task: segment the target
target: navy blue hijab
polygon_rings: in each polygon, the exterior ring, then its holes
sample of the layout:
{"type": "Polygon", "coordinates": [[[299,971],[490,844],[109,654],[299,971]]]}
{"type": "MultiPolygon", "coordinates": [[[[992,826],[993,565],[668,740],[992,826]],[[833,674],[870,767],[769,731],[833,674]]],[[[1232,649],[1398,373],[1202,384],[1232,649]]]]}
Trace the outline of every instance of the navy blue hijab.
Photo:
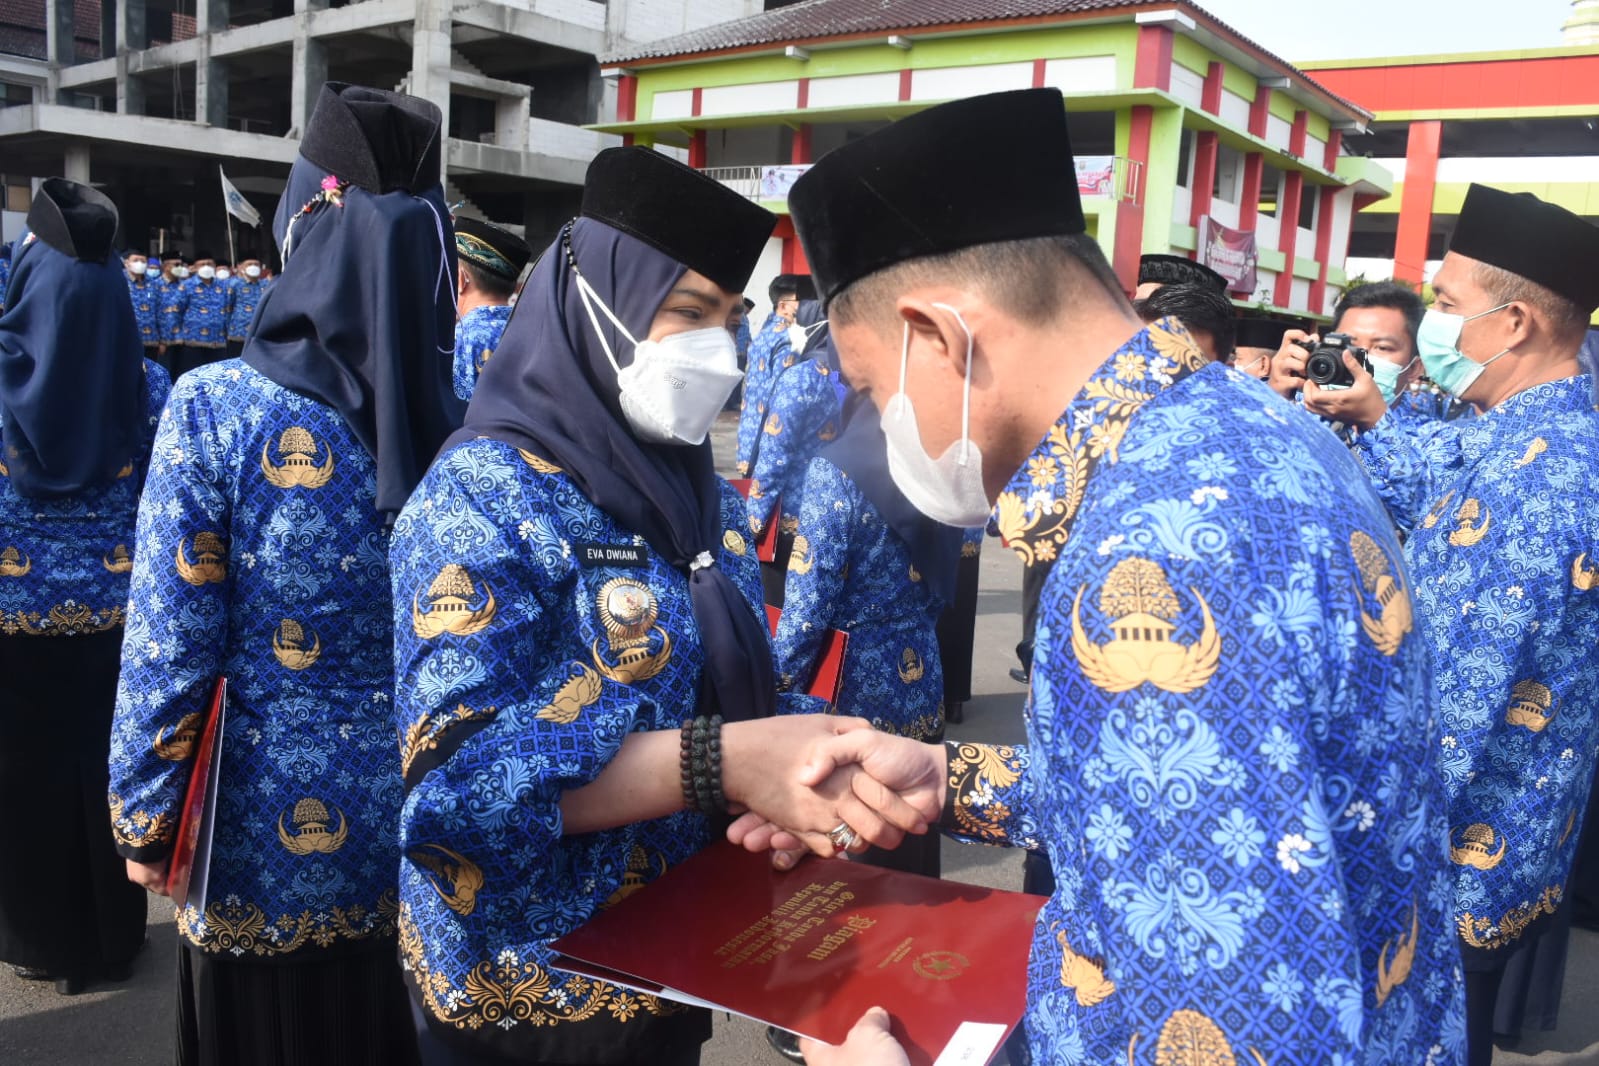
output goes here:
{"type": "MultiPolygon", "coordinates": [[[[487,436],[536,453],[563,468],[589,500],[624,528],[638,534],[673,567],[688,576],[691,604],[706,649],[698,712],[735,720],[767,716],[775,712],[775,683],[770,647],[763,623],[736,586],[718,566],[692,567],[703,552],[715,560],[722,546],[722,482],[714,468],[711,445],[669,446],[640,442],[621,413],[616,377],[578,292],[564,240],[588,284],[637,339],[647,335],[657,310],[688,268],[660,250],[593,218],[578,218],[540,259],[528,280],[493,359],[486,364],[463,425],[445,447],[487,436]]],[[[629,363],[632,345],[601,311],[595,310],[606,340],[622,365],[629,363]]]]}
{"type": "MultiPolygon", "coordinates": [[[[349,162],[353,173],[338,173],[301,155],[294,164],[273,224],[280,249],[289,241],[283,268],[262,298],[242,359],[276,383],[326,404],[340,414],[377,466],[376,510],[392,517],[402,508],[443,441],[461,422],[465,409],[451,386],[456,258],[453,232],[436,169],[417,178],[413,188],[391,181],[386,168],[419,152],[414,145],[388,143],[370,133],[375,141],[349,162]],[[328,176],[365,182],[344,187],[337,203],[324,201],[299,213],[320,194],[328,176]]],[[[344,103],[327,105],[334,116],[364,105],[380,115],[399,95],[341,86],[334,91],[344,103]]],[[[343,136],[360,137],[363,131],[351,130],[343,136]]]]}
{"type": "Polygon", "coordinates": [[[953,603],[964,531],[930,519],[915,508],[894,483],[888,468],[886,441],[881,427],[880,414],[874,403],[860,393],[851,391],[844,402],[844,426],[838,438],[820,451],[819,455],[850,477],[907,547],[912,562],[931,590],[945,606],[953,603]]]}
{"type": "Polygon", "coordinates": [[[28,498],[64,498],[109,482],[143,449],[146,435],[143,349],[121,263],[109,247],[117,224],[116,211],[101,193],[62,179],[49,179],[28,219],[33,234],[16,248],[0,328],[0,417],[4,424],[5,461],[14,490],[28,498]]]}

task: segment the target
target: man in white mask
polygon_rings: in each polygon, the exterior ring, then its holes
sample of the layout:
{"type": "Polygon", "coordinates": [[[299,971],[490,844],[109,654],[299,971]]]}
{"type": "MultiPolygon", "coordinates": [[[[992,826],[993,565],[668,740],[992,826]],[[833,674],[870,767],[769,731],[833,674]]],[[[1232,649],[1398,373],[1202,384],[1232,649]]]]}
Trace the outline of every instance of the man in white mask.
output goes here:
{"type": "Polygon", "coordinates": [[[217,263],[208,253],[200,252],[195,256],[193,275],[178,288],[172,306],[174,340],[172,357],[174,378],[186,371],[226,358],[228,316],[231,308],[232,292],[230,285],[217,279],[217,263]]]}
{"type": "MultiPolygon", "coordinates": [[[[993,506],[1006,541],[1057,561],[1042,592],[1025,745],[928,745],[872,732],[835,738],[812,773],[855,762],[882,784],[942,806],[941,828],[965,839],[1048,851],[1058,884],[1036,923],[1026,1024],[1033,1062],[1175,1061],[1195,1040],[1250,1061],[1347,1060],[1353,1062],[1458,1062],[1464,997],[1450,904],[1432,887],[1448,875],[1443,795],[1434,770],[1430,660],[1409,613],[1410,584],[1390,522],[1344,446],[1234,369],[1207,359],[1175,318],[1140,324],[1098,247],[1085,233],[1061,94],[1032,89],[960,101],[927,110],[829,153],[795,184],[789,205],[824,300],[846,377],[881,405],[893,479],[921,511],[950,524],[982,523],[993,506]]],[[[748,847],[785,842],[787,834],[744,820],[734,832],[748,847]]],[[[811,1046],[806,1061],[823,1066],[849,1055],[811,1046]]]]}

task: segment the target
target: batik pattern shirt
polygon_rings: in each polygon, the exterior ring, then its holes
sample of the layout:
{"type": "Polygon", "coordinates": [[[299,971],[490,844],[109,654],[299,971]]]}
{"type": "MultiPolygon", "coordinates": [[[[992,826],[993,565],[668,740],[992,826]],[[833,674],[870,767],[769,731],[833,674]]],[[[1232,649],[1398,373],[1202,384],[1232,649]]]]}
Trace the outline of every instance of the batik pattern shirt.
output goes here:
{"type": "Polygon", "coordinates": [[[512,310],[510,305],[488,305],[474,308],[462,316],[456,324],[455,333],[453,369],[453,384],[456,395],[463,400],[471,399],[479,375],[499,344],[512,310]]]}
{"type": "MultiPolygon", "coordinates": [[[[436,461],[398,519],[392,545],[397,723],[408,792],[401,818],[401,951],[413,992],[436,1030],[536,1061],[577,1061],[598,1046],[621,1048],[609,1061],[644,1061],[653,1025],[679,1007],[552,969],[548,943],[702,848],[710,839],[706,818],[691,812],[582,835],[563,835],[560,798],[598,778],[630,732],[676,729],[695,712],[704,656],[684,574],[588,500],[569,476],[541,457],[496,440],[480,439],[457,446],[436,461]]],[[[716,560],[752,604],[761,603],[758,567],[735,492],[723,484],[723,540],[716,560]]]]}
{"type": "Polygon", "coordinates": [[[1178,369],[1204,360],[1169,319],[1134,337],[1095,373],[1017,476],[1023,496],[1057,467],[1094,468],[1092,490],[1082,495],[1041,599],[1025,746],[950,745],[948,824],[972,839],[1046,847],[1059,885],[1038,920],[1030,967],[1028,1029],[1035,1061],[1052,1063],[1447,1063],[1464,1061],[1463,983],[1453,931],[1443,792],[1435,769],[1429,653],[1410,611],[1411,584],[1389,523],[1343,446],[1255,380],[1216,363],[1167,385],[1178,369]]]}
{"type": "Polygon", "coordinates": [[[737,439],[736,468],[742,477],[749,474],[757,439],[765,422],[770,391],[776,376],[784,368],[792,366],[796,358],[788,342],[788,321],[769,314],[767,320],[751,342],[747,362],[737,439]]]}
{"type": "Polygon", "coordinates": [[[226,282],[192,277],[184,281],[173,294],[170,305],[170,333],[173,343],[196,347],[224,347],[227,339],[228,319],[231,306],[232,292],[226,282]]]}
{"type": "Polygon", "coordinates": [[[814,458],[809,463],[786,582],[785,604],[774,642],[780,690],[785,693],[784,710],[796,713],[835,713],[869,718],[877,729],[920,740],[941,734],[943,685],[936,624],[943,605],[911,562],[908,548],[850,477],[824,458],[814,458]],[[834,628],[849,634],[838,699],[831,709],[822,699],[801,694],[814,677],[828,632],[834,628]]]}
{"type": "Polygon", "coordinates": [[[0,310],[4,310],[11,267],[10,256],[0,257],[0,310]]]}
{"type": "Polygon", "coordinates": [[[306,951],[369,943],[393,932],[396,914],[397,818],[402,791],[392,726],[392,672],[387,538],[375,502],[376,466],[336,411],[274,383],[238,359],[186,373],[175,386],[160,426],[139,515],[136,553],[110,757],[110,810],[119,850],[128,858],[155,863],[170,853],[181,800],[191,776],[194,744],[219,676],[228,679],[228,702],[208,899],[202,913],[192,902],[177,915],[181,935],[205,951],[250,962],[304,957],[306,951]]]}
{"type": "Polygon", "coordinates": [[[146,359],[144,369],[145,430],[137,452],[111,483],[67,497],[49,499],[27,498],[16,493],[4,460],[4,427],[0,424],[0,632],[6,635],[67,636],[111,630],[123,624],[133,557],[135,517],[157,423],[170,388],[170,378],[160,366],[146,359]]]}
{"type": "Polygon", "coordinates": [[[797,527],[808,465],[821,448],[838,437],[841,408],[837,376],[821,359],[809,359],[782,371],[770,393],[766,418],[754,448],[749,495],[746,502],[750,528],[759,536],[769,520],[779,519],[781,532],[792,533],[797,527]],[[781,515],[773,516],[776,508],[781,508],[781,515]]]}
{"type": "Polygon", "coordinates": [[[162,293],[159,282],[142,276],[138,278],[128,278],[129,294],[141,340],[145,346],[154,346],[162,342],[160,322],[162,293]]]}
{"type": "Polygon", "coordinates": [[[228,281],[230,301],[227,315],[226,336],[229,341],[243,341],[247,339],[256,310],[265,291],[265,283],[258,279],[252,281],[246,277],[238,276],[228,281]]]}
{"type": "Polygon", "coordinates": [[[1559,904],[1578,842],[1599,739],[1599,517],[1593,486],[1599,478],[1599,422],[1587,374],[1529,388],[1458,427],[1448,463],[1429,462],[1411,436],[1384,422],[1359,438],[1356,453],[1406,516],[1413,530],[1405,547],[1415,582],[1418,615],[1425,620],[1437,665],[1441,732],[1436,741],[1449,797],[1450,839],[1461,938],[1471,948],[1494,949],[1515,941],[1532,922],[1559,904]]]}

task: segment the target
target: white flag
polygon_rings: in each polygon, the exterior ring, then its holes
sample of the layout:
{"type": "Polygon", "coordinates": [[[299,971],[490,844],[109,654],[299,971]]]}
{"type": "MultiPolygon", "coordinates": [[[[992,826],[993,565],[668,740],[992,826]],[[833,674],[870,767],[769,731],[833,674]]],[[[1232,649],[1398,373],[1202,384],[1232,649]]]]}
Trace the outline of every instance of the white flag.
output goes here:
{"type": "Polygon", "coordinates": [[[226,177],[219,166],[219,172],[226,211],[245,224],[257,228],[261,221],[260,213],[226,177]]]}

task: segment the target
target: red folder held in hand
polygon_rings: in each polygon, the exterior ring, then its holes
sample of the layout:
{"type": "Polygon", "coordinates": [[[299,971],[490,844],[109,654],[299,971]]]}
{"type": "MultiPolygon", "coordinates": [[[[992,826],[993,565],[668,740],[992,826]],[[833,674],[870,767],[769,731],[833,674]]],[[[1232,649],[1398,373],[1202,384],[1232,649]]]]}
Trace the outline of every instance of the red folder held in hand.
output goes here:
{"type": "Polygon", "coordinates": [[[227,680],[223,678],[218,681],[202,730],[197,740],[191,776],[180,813],[174,849],[170,859],[166,885],[167,893],[180,909],[190,902],[203,912],[205,907],[221,765],[221,747],[226,709],[227,680]]]}
{"type": "MultiPolygon", "coordinates": [[[[765,521],[762,532],[756,540],[756,553],[758,561],[766,563],[776,562],[778,536],[781,512],[780,503],[782,497],[778,497],[773,503],[765,521]]],[[[744,499],[749,499],[753,483],[751,479],[736,479],[729,482],[744,499]]]]}
{"type": "MultiPolygon", "coordinates": [[[[804,689],[805,695],[821,698],[836,706],[841,688],[843,667],[847,651],[849,635],[846,631],[830,628],[825,636],[815,673],[804,689]]],[[[783,610],[767,604],[765,608],[771,633],[775,636],[783,610]]]]}

